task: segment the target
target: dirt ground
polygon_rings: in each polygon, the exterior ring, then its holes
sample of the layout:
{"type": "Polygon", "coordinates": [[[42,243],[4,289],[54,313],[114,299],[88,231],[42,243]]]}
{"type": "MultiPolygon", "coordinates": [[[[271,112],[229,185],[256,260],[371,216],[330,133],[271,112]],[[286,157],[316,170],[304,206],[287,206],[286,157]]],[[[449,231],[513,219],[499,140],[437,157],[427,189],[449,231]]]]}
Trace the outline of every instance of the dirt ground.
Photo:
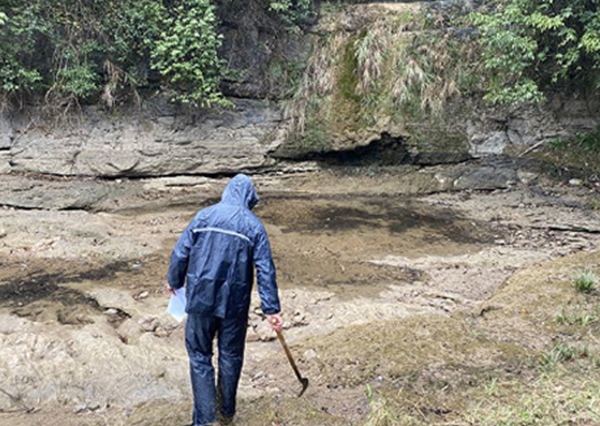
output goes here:
{"type": "MultiPolygon", "coordinates": [[[[596,191],[582,186],[519,184],[507,189],[406,195],[397,193],[393,176],[357,176],[315,171],[292,176],[257,177],[261,200],[256,212],[268,229],[278,273],[287,339],[311,385],[302,399],[295,398],[300,387],[279,345],[261,317],[254,294],[246,358],[240,389],[238,425],[363,425],[372,409],[368,389],[388,380],[406,380],[405,371],[427,370],[426,360],[386,352],[381,339],[401,339],[388,327],[431,327],[431,336],[440,335],[439,346],[454,344],[441,331],[463,313],[492,312],[503,303],[496,301],[513,275],[538,268],[541,275],[548,262],[582,253],[596,252],[600,241],[600,226],[596,191]],[[361,351],[356,352],[355,339],[371,342],[381,365],[362,365],[361,351]]],[[[166,314],[167,298],[162,289],[170,251],[179,234],[198,208],[214,200],[227,180],[214,180],[190,187],[182,194],[179,188],[163,184],[146,205],[125,198],[117,208],[102,211],[2,208],[0,217],[0,425],[22,426],[49,425],[182,425],[189,421],[190,393],[182,325],[166,314]]],[[[472,341],[466,350],[457,347],[452,350],[485,360],[492,350],[472,341]]],[[[534,333],[521,337],[527,347],[542,347],[546,342],[534,333]]]]}

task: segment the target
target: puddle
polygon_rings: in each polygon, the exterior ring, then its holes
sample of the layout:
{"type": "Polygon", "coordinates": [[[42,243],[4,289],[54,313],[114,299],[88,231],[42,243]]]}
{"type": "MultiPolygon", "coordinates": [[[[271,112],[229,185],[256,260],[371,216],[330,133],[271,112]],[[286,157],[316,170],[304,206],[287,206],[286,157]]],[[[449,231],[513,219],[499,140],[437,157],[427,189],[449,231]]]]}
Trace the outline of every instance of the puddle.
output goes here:
{"type": "Polygon", "coordinates": [[[296,232],[303,233],[340,232],[346,233],[361,231],[386,231],[399,239],[404,234],[412,230],[426,230],[429,235],[424,237],[428,243],[432,243],[438,240],[448,240],[458,243],[471,244],[475,243],[486,244],[493,241],[493,233],[487,230],[484,223],[476,223],[471,219],[464,218],[454,210],[420,202],[416,200],[392,198],[359,197],[345,200],[320,198],[308,200],[293,199],[287,200],[268,200],[258,211],[263,220],[278,226],[286,233],[296,232]],[[277,204],[286,203],[290,205],[287,209],[277,204]]]}
{"type": "MultiPolygon", "coordinates": [[[[372,264],[372,260],[391,254],[399,255],[410,258],[430,254],[463,254],[477,250],[494,239],[486,223],[475,223],[447,207],[434,206],[416,200],[397,197],[301,197],[293,196],[288,197],[264,198],[256,212],[266,226],[281,230],[270,235],[281,288],[302,288],[332,291],[344,300],[359,297],[375,297],[390,285],[427,281],[429,277],[421,271],[407,267],[385,267],[372,264]]],[[[139,235],[146,233],[150,238],[162,238],[165,251],[137,259],[114,261],[104,264],[100,258],[95,261],[63,261],[59,259],[30,259],[25,268],[23,264],[3,262],[7,265],[0,272],[0,305],[19,315],[29,315],[31,311],[38,312],[40,303],[49,302],[55,305],[54,310],[78,306],[93,311],[102,310],[95,301],[88,298],[75,286],[66,287],[61,284],[88,282],[101,286],[119,288],[139,292],[146,290],[153,292],[160,291],[164,282],[170,251],[177,237],[194,213],[174,215],[173,211],[144,216],[144,220],[131,215],[130,232],[139,235]],[[177,223],[166,222],[170,226],[161,233],[147,232],[146,226],[163,223],[162,214],[167,218],[177,217],[177,223]]],[[[118,245],[119,238],[113,238],[111,244],[118,245]]],[[[79,239],[78,243],[84,245],[85,241],[79,239]]]]}

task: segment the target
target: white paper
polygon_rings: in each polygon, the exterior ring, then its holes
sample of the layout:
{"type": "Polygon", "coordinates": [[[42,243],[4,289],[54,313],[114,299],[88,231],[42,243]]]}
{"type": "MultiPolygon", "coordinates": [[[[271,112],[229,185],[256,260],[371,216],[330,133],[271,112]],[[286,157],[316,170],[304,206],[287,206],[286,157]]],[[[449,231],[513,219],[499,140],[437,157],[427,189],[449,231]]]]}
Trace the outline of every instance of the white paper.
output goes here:
{"type": "Polygon", "coordinates": [[[184,288],[176,290],[175,294],[171,295],[167,309],[167,312],[172,316],[179,322],[183,321],[187,315],[185,310],[187,304],[185,292],[184,288]]]}

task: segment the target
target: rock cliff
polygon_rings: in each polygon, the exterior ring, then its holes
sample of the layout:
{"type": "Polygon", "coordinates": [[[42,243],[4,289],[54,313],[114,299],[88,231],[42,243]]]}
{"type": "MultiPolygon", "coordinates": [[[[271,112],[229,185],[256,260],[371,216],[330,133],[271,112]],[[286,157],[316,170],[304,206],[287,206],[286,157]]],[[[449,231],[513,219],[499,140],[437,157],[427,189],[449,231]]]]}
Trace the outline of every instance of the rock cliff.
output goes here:
{"type": "MultiPolygon", "coordinates": [[[[394,72],[381,72],[390,49],[402,49],[401,44],[419,30],[418,17],[436,1],[424,6],[420,3],[351,5],[322,15],[318,24],[311,27],[303,37],[292,35],[282,41],[282,29],[270,28],[267,15],[234,14],[223,17],[225,56],[235,66],[248,72],[243,80],[225,82],[224,89],[234,104],[233,109],[217,111],[181,111],[164,100],[146,99],[139,108],[108,112],[97,106],[85,106],[74,116],[65,117],[57,124],[41,118],[35,111],[7,112],[0,115],[0,173],[24,173],[111,178],[122,177],[150,177],[176,175],[217,175],[278,169],[282,160],[351,158],[376,150],[388,165],[402,163],[425,165],[456,162],[483,156],[520,152],[548,141],[591,130],[600,122],[598,105],[583,99],[554,99],[543,105],[514,108],[494,108],[480,104],[478,100],[449,91],[442,120],[416,116],[388,102],[387,92],[365,92],[365,83],[383,87],[394,72]],[[291,102],[280,100],[291,78],[291,69],[296,70],[305,59],[303,80],[291,102]],[[375,56],[362,59],[360,46],[375,56]]],[[[448,87],[442,86],[420,86],[420,90],[430,90],[429,102],[436,102],[437,91],[448,87]]],[[[405,51],[395,60],[418,61],[413,52],[405,51]]]]}

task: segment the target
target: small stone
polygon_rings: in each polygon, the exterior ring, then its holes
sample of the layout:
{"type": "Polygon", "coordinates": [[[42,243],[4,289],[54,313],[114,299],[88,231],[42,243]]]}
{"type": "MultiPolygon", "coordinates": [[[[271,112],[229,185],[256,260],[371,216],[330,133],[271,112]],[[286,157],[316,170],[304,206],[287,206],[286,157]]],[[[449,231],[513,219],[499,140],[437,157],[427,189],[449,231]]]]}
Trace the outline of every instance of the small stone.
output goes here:
{"type": "Polygon", "coordinates": [[[94,404],[88,405],[87,409],[90,411],[99,411],[101,408],[100,404],[96,403],[94,404]]]}
{"type": "Polygon", "coordinates": [[[171,334],[165,328],[158,326],[154,332],[154,335],[157,337],[161,338],[165,338],[169,336],[171,334]]]}
{"type": "Polygon", "coordinates": [[[537,179],[538,175],[535,173],[520,171],[518,171],[517,174],[519,178],[522,182],[526,184],[530,183],[536,179],[537,179]]]}
{"type": "Polygon", "coordinates": [[[139,300],[140,299],[144,299],[148,297],[149,293],[148,291],[145,291],[141,293],[138,295],[139,300]]]}
{"type": "Polygon", "coordinates": [[[145,332],[153,332],[158,328],[159,324],[158,319],[153,317],[147,317],[139,320],[138,324],[139,324],[141,330],[145,332]]]}
{"type": "Polygon", "coordinates": [[[309,361],[317,357],[318,356],[317,352],[313,349],[308,349],[308,350],[304,352],[303,356],[305,360],[309,361]]]}
{"type": "Polygon", "coordinates": [[[118,327],[117,332],[120,339],[124,342],[130,342],[134,341],[138,339],[142,333],[142,330],[139,324],[136,324],[135,320],[131,319],[127,319],[118,327]]]}
{"type": "Polygon", "coordinates": [[[253,331],[258,337],[260,341],[270,341],[275,339],[275,334],[266,320],[260,322],[253,327],[253,331]]]}
{"type": "Polygon", "coordinates": [[[584,182],[580,179],[576,179],[574,178],[569,180],[569,185],[572,186],[581,186],[583,183],[584,182]]]}
{"type": "Polygon", "coordinates": [[[74,413],[78,414],[88,410],[88,407],[86,403],[78,403],[75,408],[74,411],[74,413]]]}
{"type": "Polygon", "coordinates": [[[298,310],[294,313],[294,315],[291,321],[293,326],[305,325],[305,314],[302,312],[298,310]]]}
{"type": "Polygon", "coordinates": [[[248,333],[247,332],[246,341],[247,342],[258,342],[261,340],[259,335],[257,334],[253,331],[252,331],[248,333]]]}

